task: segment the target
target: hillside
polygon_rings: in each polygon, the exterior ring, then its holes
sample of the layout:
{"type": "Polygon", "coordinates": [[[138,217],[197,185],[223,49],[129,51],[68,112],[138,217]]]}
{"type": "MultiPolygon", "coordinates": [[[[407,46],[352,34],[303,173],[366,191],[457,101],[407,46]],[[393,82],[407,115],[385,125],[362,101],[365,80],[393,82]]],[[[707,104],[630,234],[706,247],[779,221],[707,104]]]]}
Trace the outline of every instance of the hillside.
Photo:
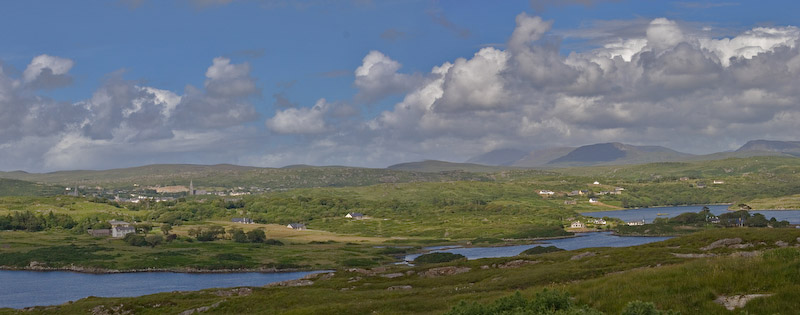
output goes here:
{"type": "Polygon", "coordinates": [[[509,167],[493,166],[468,163],[457,163],[433,160],[426,160],[426,161],[403,163],[392,165],[387,168],[388,170],[418,172],[437,172],[458,171],[482,173],[496,172],[513,169],[509,167]]]}
{"type": "Polygon", "coordinates": [[[797,156],[800,156],[800,141],[781,141],[759,140],[753,140],[748,142],[735,152],[750,152],[755,151],[772,152],[785,153],[797,156]]]}
{"type": "Polygon", "coordinates": [[[557,148],[552,148],[537,150],[532,151],[522,158],[514,163],[513,165],[519,167],[542,167],[551,161],[564,156],[576,149],[573,147],[555,147],[557,148]]]}
{"type": "Polygon", "coordinates": [[[64,187],[30,182],[26,181],[0,178],[0,196],[43,196],[61,194],[64,192],[64,187]]]}
{"type": "Polygon", "coordinates": [[[228,165],[149,165],[140,167],[95,171],[64,171],[41,174],[18,172],[0,172],[0,178],[5,178],[68,186],[80,185],[101,186],[108,188],[131,187],[135,184],[142,186],[165,185],[186,185],[192,180],[197,187],[254,187],[275,189],[313,187],[361,186],[383,183],[444,181],[455,180],[484,180],[485,176],[461,172],[433,173],[426,171],[410,171],[345,167],[294,166],[283,168],[263,168],[228,165]]]}
{"type": "Polygon", "coordinates": [[[618,143],[603,143],[584,146],[578,148],[559,158],[553,160],[547,163],[550,166],[571,166],[594,165],[609,165],[636,164],[658,162],[673,161],[687,158],[693,155],[658,146],[637,146],[618,143]]]}
{"type": "Polygon", "coordinates": [[[515,149],[498,149],[473,157],[466,161],[466,163],[499,166],[511,166],[529,154],[528,152],[515,149]]]}

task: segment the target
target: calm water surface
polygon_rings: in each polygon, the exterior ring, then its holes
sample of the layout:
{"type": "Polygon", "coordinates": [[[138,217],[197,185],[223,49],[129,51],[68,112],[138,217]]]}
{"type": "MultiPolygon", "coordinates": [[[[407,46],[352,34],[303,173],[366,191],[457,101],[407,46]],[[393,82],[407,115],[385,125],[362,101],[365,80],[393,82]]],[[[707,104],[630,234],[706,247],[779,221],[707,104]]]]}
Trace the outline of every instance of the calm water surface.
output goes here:
{"type": "MultiPolygon", "coordinates": [[[[425,248],[434,252],[445,252],[464,255],[468,259],[490,258],[515,256],[527,249],[537,246],[553,246],[567,250],[571,250],[595,247],[623,247],[632,246],[661,241],[671,238],[672,237],[642,237],[620,236],[612,235],[612,232],[594,232],[592,233],[576,233],[577,237],[551,240],[543,241],[538,244],[534,244],[494,247],[481,247],[459,248],[441,249],[425,248]]],[[[414,254],[405,256],[405,261],[411,261],[422,254],[414,254]]]]}
{"type": "MultiPolygon", "coordinates": [[[[644,219],[647,223],[651,223],[656,217],[668,218],[673,217],[686,212],[698,212],[702,210],[702,205],[694,206],[662,207],[606,211],[581,213],[581,215],[599,218],[606,217],[618,218],[624,221],[635,221],[644,219]]],[[[774,217],[779,221],[786,220],[793,224],[800,224],[800,210],[751,210],[750,213],[761,213],[768,219],[774,217]]],[[[708,207],[712,214],[717,215],[729,212],[726,205],[709,205],[708,207]]]]}
{"type": "Polygon", "coordinates": [[[209,274],[156,272],[109,274],[91,274],[56,271],[41,272],[31,271],[0,271],[0,307],[20,308],[39,305],[54,305],[76,300],[90,296],[107,297],[131,297],[170,291],[190,291],[211,288],[250,286],[262,286],[270,283],[301,278],[309,274],[324,271],[279,273],[223,273],[209,274]]]}

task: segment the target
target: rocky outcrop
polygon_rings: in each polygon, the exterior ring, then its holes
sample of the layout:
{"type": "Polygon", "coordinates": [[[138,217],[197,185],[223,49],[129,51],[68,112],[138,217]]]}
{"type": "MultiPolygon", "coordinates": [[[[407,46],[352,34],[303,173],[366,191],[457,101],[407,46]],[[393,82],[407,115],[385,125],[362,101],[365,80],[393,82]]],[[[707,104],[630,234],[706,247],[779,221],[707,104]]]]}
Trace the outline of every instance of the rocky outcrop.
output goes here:
{"type": "Polygon", "coordinates": [[[391,273],[387,274],[379,275],[382,277],[391,279],[401,277],[405,275],[404,273],[391,273]]]}
{"type": "Polygon", "coordinates": [[[212,293],[213,294],[217,296],[223,297],[238,296],[248,296],[252,294],[253,290],[250,288],[233,288],[235,289],[225,290],[219,290],[212,293]]]}
{"type": "Polygon", "coordinates": [[[518,268],[523,266],[528,265],[539,263],[539,261],[523,260],[513,260],[497,266],[498,268],[503,269],[518,268]]]}
{"type": "Polygon", "coordinates": [[[219,306],[225,300],[218,302],[217,302],[211,305],[207,306],[200,307],[183,311],[183,312],[179,313],[179,315],[189,315],[197,313],[201,313],[206,312],[210,310],[219,306]]]}
{"type": "Polygon", "coordinates": [[[387,290],[391,291],[396,290],[409,290],[413,288],[411,285],[398,285],[396,286],[392,286],[387,288],[387,290]]]}
{"type": "Polygon", "coordinates": [[[595,256],[597,254],[593,252],[583,252],[585,253],[578,254],[571,257],[570,260],[580,260],[584,258],[591,257],[595,256]]]}
{"type": "Polygon", "coordinates": [[[443,267],[433,268],[421,273],[420,276],[423,277],[432,278],[432,277],[449,276],[468,272],[472,269],[468,267],[461,267],[449,266],[447,267],[443,267]]]}
{"type": "Polygon", "coordinates": [[[714,254],[686,254],[672,253],[672,255],[673,255],[680,258],[704,258],[717,256],[714,254]]]}
{"type": "Polygon", "coordinates": [[[716,241],[705,247],[700,248],[701,250],[706,251],[730,245],[739,244],[743,241],[742,240],[741,238],[729,238],[727,239],[721,239],[716,241]]]}
{"type": "Polygon", "coordinates": [[[306,279],[299,279],[297,280],[290,280],[272,283],[265,285],[265,287],[290,287],[305,286],[309,286],[314,284],[314,281],[306,279]]]}
{"type": "Polygon", "coordinates": [[[747,302],[753,299],[761,297],[768,297],[773,295],[771,294],[750,294],[746,295],[720,296],[713,301],[723,306],[728,310],[731,311],[737,308],[741,308],[745,306],[747,302]]]}

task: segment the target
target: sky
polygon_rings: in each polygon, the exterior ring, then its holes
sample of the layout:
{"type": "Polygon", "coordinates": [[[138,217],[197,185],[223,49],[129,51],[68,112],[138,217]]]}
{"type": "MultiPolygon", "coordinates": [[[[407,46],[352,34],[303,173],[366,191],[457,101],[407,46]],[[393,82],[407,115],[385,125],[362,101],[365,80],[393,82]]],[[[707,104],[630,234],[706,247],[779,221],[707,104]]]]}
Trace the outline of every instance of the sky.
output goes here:
{"type": "Polygon", "coordinates": [[[172,0],[46,1],[8,1],[0,3],[0,106],[0,170],[39,172],[81,169],[106,169],[165,163],[228,164],[274,167],[296,164],[383,167],[397,163],[433,159],[460,162],[492,150],[510,148],[528,150],[609,142],[664,146],[684,152],[702,154],[732,150],[753,139],[800,140],[800,22],[796,17],[800,1],[782,1],[444,0],[172,0]]]}

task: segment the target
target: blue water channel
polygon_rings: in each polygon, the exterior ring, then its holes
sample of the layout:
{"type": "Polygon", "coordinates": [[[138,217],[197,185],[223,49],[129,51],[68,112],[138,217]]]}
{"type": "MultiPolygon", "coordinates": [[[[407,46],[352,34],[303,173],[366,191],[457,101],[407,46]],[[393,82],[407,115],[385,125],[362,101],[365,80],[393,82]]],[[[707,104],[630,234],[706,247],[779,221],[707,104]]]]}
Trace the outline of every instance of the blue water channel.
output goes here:
{"type": "Polygon", "coordinates": [[[55,271],[0,271],[0,308],[21,308],[40,305],[54,305],[76,300],[90,296],[105,297],[132,297],[162,292],[179,291],[190,291],[213,288],[252,286],[261,286],[275,282],[298,279],[312,273],[317,273],[322,271],[304,272],[269,273],[186,273],[152,272],[105,274],[95,274],[55,271]]]}
{"type": "MultiPolygon", "coordinates": [[[[525,250],[537,246],[554,246],[562,249],[569,250],[597,247],[623,247],[639,245],[654,242],[663,241],[671,237],[648,237],[626,236],[618,236],[614,235],[610,232],[594,232],[592,233],[577,233],[575,237],[541,241],[536,244],[519,245],[511,246],[485,247],[451,248],[442,249],[426,248],[429,252],[445,252],[464,255],[468,259],[474,259],[504,257],[516,256],[525,250]]],[[[422,254],[413,254],[405,256],[404,260],[409,263],[422,254]]]]}
{"type": "MultiPolygon", "coordinates": [[[[673,217],[686,212],[698,212],[702,210],[703,205],[697,205],[695,206],[659,207],[595,212],[590,212],[582,213],[582,215],[591,217],[600,218],[606,217],[617,218],[627,222],[644,220],[650,224],[656,217],[667,218],[673,217]]],[[[751,210],[750,213],[761,213],[768,219],[774,217],[779,221],[786,220],[793,224],[800,224],[800,210],[751,210]]],[[[718,215],[732,211],[727,210],[728,205],[709,205],[708,207],[712,214],[718,215]]]]}

